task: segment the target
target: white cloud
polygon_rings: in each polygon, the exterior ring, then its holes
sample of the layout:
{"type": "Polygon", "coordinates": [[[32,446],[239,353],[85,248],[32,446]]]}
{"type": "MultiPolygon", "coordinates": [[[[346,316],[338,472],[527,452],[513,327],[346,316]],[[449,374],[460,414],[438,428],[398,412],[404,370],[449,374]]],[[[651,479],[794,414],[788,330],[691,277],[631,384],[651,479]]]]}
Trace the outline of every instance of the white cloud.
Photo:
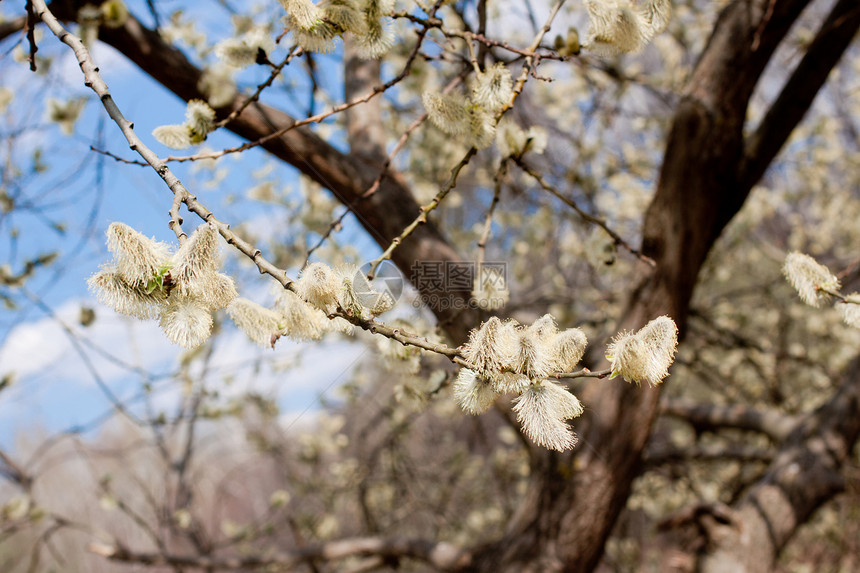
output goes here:
{"type": "Polygon", "coordinates": [[[178,350],[165,339],[154,321],[143,322],[119,315],[107,308],[85,299],[73,299],[64,303],[54,311],[55,317],[46,317],[16,326],[8,335],[0,351],[0,376],[13,372],[20,381],[39,374],[48,374],[67,381],[90,385],[94,382],[87,361],[105,382],[129,375],[134,367],[163,365],[178,355],[178,350]],[[77,323],[82,304],[96,309],[97,319],[90,327],[82,327],[77,323]]]}

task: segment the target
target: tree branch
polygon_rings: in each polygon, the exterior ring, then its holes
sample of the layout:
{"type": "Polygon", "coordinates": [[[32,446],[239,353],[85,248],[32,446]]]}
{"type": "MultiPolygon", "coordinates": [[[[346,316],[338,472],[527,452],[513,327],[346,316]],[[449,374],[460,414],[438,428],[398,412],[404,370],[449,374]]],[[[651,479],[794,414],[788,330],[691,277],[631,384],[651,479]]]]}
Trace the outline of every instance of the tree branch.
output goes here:
{"type": "Polygon", "coordinates": [[[27,16],[24,16],[3,22],[0,22],[0,41],[3,41],[7,37],[23,30],[27,24],[27,16]]]}
{"type": "Polygon", "coordinates": [[[679,448],[669,445],[652,446],[645,452],[643,462],[647,466],[657,466],[675,462],[690,461],[726,461],[730,460],[743,461],[759,461],[770,462],[775,455],[772,451],[756,447],[739,444],[710,444],[679,448]]]}
{"type": "Polygon", "coordinates": [[[778,554],[799,527],[819,507],[844,488],[841,468],[849,459],[860,434],[860,356],[846,368],[843,382],[837,392],[823,405],[807,416],[788,436],[765,475],[734,506],[735,525],[720,526],[712,536],[713,550],[704,558],[702,570],[706,573],[729,570],[746,571],[751,573],[771,571],[778,554]]]}
{"type": "Polygon", "coordinates": [[[747,138],[743,159],[739,168],[739,180],[750,186],[758,181],[797,125],[803,118],[832,70],[839,61],[860,27],[860,7],[856,0],[839,0],[822,24],[807,51],[754,133],[747,138]]]}
{"type": "Polygon", "coordinates": [[[396,560],[409,558],[425,562],[442,571],[456,570],[468,565],[471,555],[453,545],[443,542],[438,543],[420,539],[399,538],[385,539],[366,537],[340,540],[308,546],[271,557],[252,556],[242,557],[224,557],[150,553],[133,551],[119,544],[109,545],[94,543],[89,546],[89,551],[113,561],[158,566],[174,566],[215,569],[242,570],[276,567],[286,569],[313,561],[335,561],[354,556],[378,556],[396,560]]]}
{"type": "Polygon", "coordinates": [[[773,410],[759,409],[740,404],[727,406],[712,404],[702,404],[680,399],[664,399],[661,404],[660,414],[679,418],[689,423],[698,431],[713,431],[723,428],[731,428],[759,432],[765,434],[777,442],[782,442],[797,427],[798,421],[796,417],[773,410]]]}

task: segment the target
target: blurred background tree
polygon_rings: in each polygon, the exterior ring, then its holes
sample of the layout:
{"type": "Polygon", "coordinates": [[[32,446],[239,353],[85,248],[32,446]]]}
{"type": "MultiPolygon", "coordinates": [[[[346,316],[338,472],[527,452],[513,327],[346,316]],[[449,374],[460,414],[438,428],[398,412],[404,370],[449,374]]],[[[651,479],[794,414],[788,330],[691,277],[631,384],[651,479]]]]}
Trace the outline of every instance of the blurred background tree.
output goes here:
{"type": "Polygon", "coordinates": [[[860,554],[857,439],[860,429],[859,335],[835,309],[805,307],[782,277],[782,263],[791,251],[808,252],[835,271],[847,293],[858,289],[858,48],[852,42],[860,22],[856,0],[673,1],[666,31],[655,34],[668,3],[636,1],[382,3],[376,2],[136,2],[3,3],[0,96],[2,150],[0,295],[5,303],[0,368],[3,414],[0,565],[4,571],[244,570],[369,571],[693,571],[854,571],[860,554]],[[109,260],[102,233],[116,220],[173,245],[211,210],[228,245],[224,265],[243,296],[267,307],[309,261],[361,264],[390,257],[408,282],[394,309],[379,319],[398,333],[356,319],[353,334],[331,333],[315,343],[276,340],[274,351],[256,348],[219,310],[208,341],[188,351],[170,345],[154,323],[122,317],[84,293],[86,280],[109,260]],[[506,396],[480,417],[464,414],[451,394],[457,368],[446,355],[395,341],[404,332],[436,348],[458,348],[492,314],[530,324],[548,312],[561,328],[582,327],[590,342],[582,365],[600,372],[610,337],[667,314],[679,325],[681,343],[669,379],[655,388],[581,376],[564,380],[586,409],[571,425],[580,441],[565,453],[548,450],[528,440],[506,396]],[[113,99],[89,91],[72,52],[39,19],[52,19],[84,40],[113,99]],[[427,270],[489,267],[503,264],[505,283],[488,294],[473,279],[437,289],[427,270]],[[135,156],[101,103],[118,106],[144,144],[184,187],[135,156]]]}

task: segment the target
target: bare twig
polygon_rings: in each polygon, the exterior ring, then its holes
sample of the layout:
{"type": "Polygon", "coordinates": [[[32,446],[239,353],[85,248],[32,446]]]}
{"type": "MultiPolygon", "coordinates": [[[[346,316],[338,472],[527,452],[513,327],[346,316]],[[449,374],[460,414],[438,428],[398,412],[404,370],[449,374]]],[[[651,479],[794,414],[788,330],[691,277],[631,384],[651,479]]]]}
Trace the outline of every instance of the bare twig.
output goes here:
{"type": "Polygon", "coordinates": [[[418,32],[418,40],[414,49],[407,59],[401,72],[396,76],[383,84],[376,86],[368,93],[360,97],[333,107],[327,111],[296,121],[259,139],[235,147],[208,153],[201,153],[189,156],[168,156],[165,161],[185,162],[206,159],[216,159],[228,154],[241,152],[264,144],[268,142],[279,138],[291,130],[314,123],[319,123],[331,116],[360,104],[365,103],[394,86],[408,76],[415,59],[420,52],[420,48],[427,31],[424,29],[418,32]]]}
{"type": "Polygon", "coordinates": [[[34,72],[37,71],[37,68],[35,56],[38,49],[36,42],[34,33],[37,20],[33,8],[33,4],[31,0],[28,0],[26,4],[27,20],[27,37],[29,44],[29,50],[28,59],[30,70],[34,72]]]}
{"type": "Polygon", "coordinates": [[[161,566],[170,565],[184,567],[236,570],[258,569],[268,567],[289,568],[314,560],[336,561],[354,556],[380,556],[394,559],[411,558],[428,563],[440,570],[452,570],[467,565],[472,557],[465,551],[446,542],[438,543],[420,539],[395,538],[389,539],[366,537],[340,540],[314,545],[270,557],[251,556],[241,557],[224,557],[147,553],[130,550],[119,544],[109,545],[94,543],[89,546],[90,551],[113,561],[161,566]]]}
{"type": "Polygon", "coordinates": [[[303,51],[300,47],[296,46],[290,50],[288,55],[278,64],[273,64],[271,73],[267,79],[262,83],[258,85],[254,93],[247,98],[226,117],[215,124],[216,128],[225,126],[235,119],[250,105],[258,101],[260,96],[265,89],[270,86],[278,76],[284,67],[288,65],[294,58],[302,55],[303,51]]]}
{"type": "MultiPolygon", "coordinates": [[[[390,258],[394,250],[421,224],[427,222],[427,214],[436,209],[449,193],[456,185],[458,175],[476,153],[478,149],[471,147],[459,163],[452,169],[450,177],[430,203],[420,208],[420,214],[403,231],[399,236],[394,238],[382,254],[372,262],[368,276],[372,278],[381,262],[390,258]]],[[[512,97],[497,114],[495,118],[496,125],[501,118],[514,104],[517,98],[521,93],[530,73],[536,65],[538,60],[533,53],[540,44],[545,34],[550,30],[551,24],[565,0],[559,0],[553,7],[544,25],[533,40],[528,50],[532,54],[527,56],[520,75],[514,85],[512,97]]]]}
{"type": "Polygon", "coordinates": [[[657,265],[654,260],[633,247],[616,232],[609,227],[603,218],[596,217],[588,213],[578,206],[576,202],[563,194],[553,186],[546,181],[541,174],[526,164],[522,158],[517,157],[513,157],[513,159],[521,169],[531,176],[544,189],[559,199],[574,210],[584,221],[598,226],[604,230],[618,245],[624,248],[639,259],[653,268],[657,265]]]}

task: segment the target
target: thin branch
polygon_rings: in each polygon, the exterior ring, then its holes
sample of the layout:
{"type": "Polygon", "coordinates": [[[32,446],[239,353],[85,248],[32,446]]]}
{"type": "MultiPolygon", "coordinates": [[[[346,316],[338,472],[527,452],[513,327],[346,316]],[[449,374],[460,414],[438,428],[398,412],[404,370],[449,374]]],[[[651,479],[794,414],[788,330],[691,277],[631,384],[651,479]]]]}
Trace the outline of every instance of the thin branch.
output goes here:
{"type": "Polygon", "coordinates": [[[381,262],[390,259],[394,250],[419,226],[427,222],[427,215],[438,207],[448,194],[456,185],[459,174],[477,152],[477,148],[471,147],[457,165],[452,169],[448,181],[442,186],[440,190],[428,204],[420,207],[420,214],[396,237],[391,242],[381,255],[372,261],[370,270],[367,277],[372,279],[381,262]]]}
{"type": "Polygon", "coordinates": [[[208,153],[201,153],[189,156],[169,156],[164,160],[168,162],[173,161],[178,162],[193,161],[203,159],[216,159],[228,154],[241,152],[264,144],[268,142],[279,138],[288,132],[297,128],[314,123],[320,123],[329,117],[340,112],[369,101],[397,84],[409,75],[414,60],[420,52],[420,48],[427,31],[425,28],[418,33],[418,42],[408,57],[400,73],[396,76],[383,84],[376,86],[366,94],[350,101],[334,106],[327,111],[296,121],[259,139],[234,147],[208,153]]]}
{"type": "Polygon", "coordinates": [[[700,431],[711,431],[723,428],[732,428],[763,433],[778,442],[782,442],[797,426],[799,418],[773,410],[759,409],[740,404],[728,406],[712,404],[702,404],[680,399],[665,399],[661,405],[661,414],[683,419],[700,431]]]}
{"type": "Polygon", "coordinates": [[[747,445],[737,444],[724,445],[720,444],[709,444],[686,447],[676,447],[669,445],[655,446],[648,449],[644,455],[644,462],[646,466],[655,466],[684,461],[715,461],[719,462],[732,460],[739,461],[754,461],[771,462],[775,455],[772,450],[747,445]]]}
{"type": "Polygon", "coordinates": [[[656,266],[655,261],[634,247],[608,226],[605,219],[591,215],[578,206],[576,202],[560,192],[560,191],[546,181],[541,174],[526,164],[522,158],[518,157],[511,157],[520,168],[532,177],[541,187],[573,209],[582,219],[588,223],[596,225],[601,228],[614,240],[616,244],[622,247],[652,268],[656,266]]]}
{"type": "Polygon", "coordinates": [[[131,160],[123,158],[109,151],[100,149],[90,145],[90,150],[102,155],[104,155],[113,159],[118,162],[126,164],[135,165],[144,167],[148,167],[149,164],[141,161],[135,160],[131,160]]]}
{"type": "Polygon", "coordinates": [[[744,152],[744,158],[738,170],[738,178],[746,185],[751,185],[760,179],[767,167],[782,147],[789,136],[805,115],[820,89],[860,28],[860,7],[855,0],[839,0],[821,26],[802,59],[754,133],[747,140],[744,152]]]}
{"type": "Polygon", "coordinates": [[[469,564],[471,558],[470,554],[450,543],[404,538],[383,539],[372,537],[339,540],[305,547],[270,557],[253,556],[239,557],[223,557],[137,552],[126,548],[119,544],[109,545],[94,543],[89,546],[89,551],[113,561],[159,566],[172,566],[236,570],[258,569],[269,567],[289,568],[316,560],[323,561],[335,561],[354,556],[377,556],[395,559],[410,558],[425,562],[440,570],[456,570],[469,564]]]}
{"type": "Polygon", "coordinates": [[[262,83],[258,85],[254,93],[246,99],[242,104],[232,110],[229,115],[215,124],[216,128],[225,126],[235,119],[250,105],[258,101],[260,96],[265,89],[270,86],[279,75],[283,68],[288,65],[294,58],[303,55],[303,49],[295,45],[286,57],[278,64],[272,66],[272,71],[268,78],[262,83]]]}
{"type": "MultiPolygon", "coordinates": [[[[368,277],[372,278],[380,263],[385,260],[390,259],[393,252],[419,225],[427,222],[427,214],[437,208],[451,190],[456,186],[457,178],[460,172],[477,152],[477,148],[471,147],[459,163],[452,169],[450,177],[430,203],[420,208],[420,214],[403,231],[399,236],[395,237],[382,254],[372,262],[368,277]]],[[[520,75],[514,85],[511,98],[497,114],[495,118],[496,125],[508,110],[512,108],[516,100],[521,93],[529,75],[537,65],[539,60],[534,53],[545,35],[550,30],[552,22],[564,3],[564,0],[559,0],[553,7],[544,25],[536,35],[528,49],[531,54],[527,56],[520,75]]]]}
{"type": "Polygon", "coordinates": [[[502,185],[504,179],[507,173],[509,162],[509,157],[502,160],[494,179],[494,195],[485,217],[484,228],[477,244],[478,248],[477,265],[478,272],[480,272],[481,266],[485,259],[485,255],[486,245],[490,237],[493,214],[500,200],[502,185]]]}
{"type": "Polygon", "coordinates": [[[38,50],[34,34],[37,21],[33,8],[33,4],[31,0],[28,0],[26,4],[27,20],[27,37],[29,44],[28,62],[30,70],[34,72],[37,70],[35,55],[38,50]]]}
{"type": "MultiPolygon", "coordinates": [[[[477,42],[487,47],[496,47],[524,57],[531,58],[538,56],[544,59],[560,60],[564,61],[570,58],[559,55],[553,51],[537,52],[541,43],[533,44],[527,49],[518,48],[507,43],[489,38],[483,34],[470,31],[445,28],[441,19],[433,17],[429,18],[422,18],[406,12],[395,12],[394,17],[408,20],[430,28],[437,28],[448,38],[458,38],[468,42],[477,42]]],[[[536,28],[540,35],[542,30],[536,28]]]]}

